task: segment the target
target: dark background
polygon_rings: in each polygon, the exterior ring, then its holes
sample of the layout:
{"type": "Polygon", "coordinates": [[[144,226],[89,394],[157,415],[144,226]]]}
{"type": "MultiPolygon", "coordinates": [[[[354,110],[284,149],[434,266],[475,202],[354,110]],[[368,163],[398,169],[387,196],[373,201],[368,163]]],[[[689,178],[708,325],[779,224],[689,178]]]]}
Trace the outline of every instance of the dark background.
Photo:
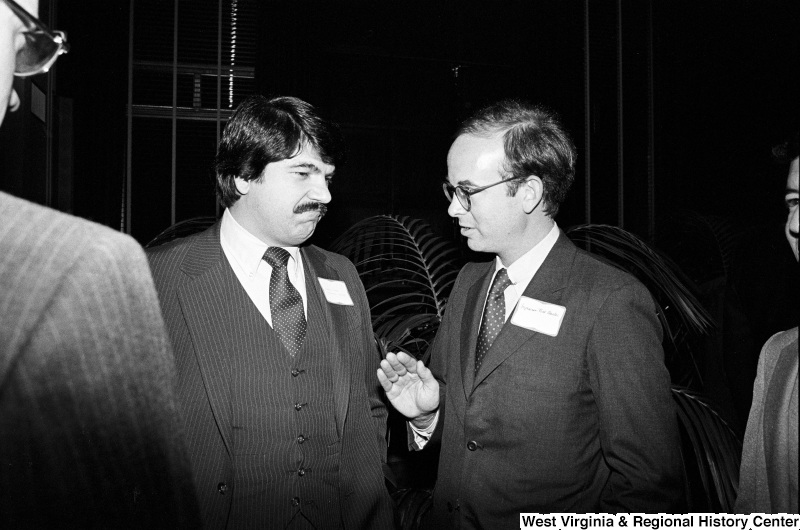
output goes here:
{"type": "MultiPolygon", "coordinates": [[[[589,221],[619,224],[617,170],[624,167],[626,191],[634,194],[625,201],[625,227],[648,238],[670,229],[670,215],[682,210],[729,217],[744,225],[780,221],[784,169],[770,163],[770,148],[798,126],[798,38],[800,2],[724,0],[696,2],[673,0],[594,2],[589,3],[589,62],[586,58],[586,5],[583,1],[411,2],[330,2],[324,1],[258,2],[256,89],[269,94],[291,94],[307,99],[344,125],[350,148],[350,162],[335,183],[332,211],[319,228],[318,242],[324,243],[356,220],[377,213],[401,213],[425,218],[444,233],[449,225],[439,183],[445,172],[445,156],[455,124],[478,105],[502,97],[524,97],[560,111],[581,153],[575,188],[558,221],[563,226],[589,221]],[[654,178],[655,233],[649,232],[644,215],[648,207],[643,187],[650,161],[654,178]],[[652,73],[653,159],[646,160],[647,78],[652,73]],[[586,139],[591,140],[591,191],[586,193],[586,139]],[[622,71],[615,62],[617,31],[622,35],[622,71]],[[652,63],[647,64],[647,32],[652,31],[652,63]],[[622,129],[618,125],[620,91],[624,102],[622,129]],[[616,150],[621,142],[625,149],[621,163],[616,150]]],[[[74,213],[119,228],[125,162],[129,2],[91,1],[58,3],[58,27],[67,31],[73,50],[58,61],[57,93],[74,101],[74,213]]],[[[172,2],[163,1],[164,16],[171,14],[172,2]]],[[[210,168],[196,178],[211,182],[210,168]]],[[[153,208],[164,199],[152,193],[153,208]]]]}

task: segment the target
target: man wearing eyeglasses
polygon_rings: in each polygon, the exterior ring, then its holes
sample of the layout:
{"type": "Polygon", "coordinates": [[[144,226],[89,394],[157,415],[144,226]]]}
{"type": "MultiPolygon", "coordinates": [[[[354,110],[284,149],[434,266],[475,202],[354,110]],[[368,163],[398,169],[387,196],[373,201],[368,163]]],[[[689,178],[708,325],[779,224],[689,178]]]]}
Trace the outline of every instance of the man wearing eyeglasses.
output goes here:
{"type": "Polygon", "coordinates": [[[444,185],[449,215],[457,220],[470,249],[495,255],[490,263],[469,263],[459,274],[431,352],[430,369],[402,352],[386,356],[377,375],[392,404],[411,420],[413,448],[425,446],[433,434],[442,436],[440,462],[430,518],[432,527],[489,528],[517,528],[522,512],[673,512],[681,506],[683,487],[679,437],[661,345],[662,333],[651,296],[641,282],[576,248],[553,221],[574,178],[575,147],[555,114],[545,109],[509,99],[482,109],[462,125],[448,155],[448,177],[444,185]]]}
{"type": "Polygon", "coordinates": [[[2,69],[2,84],[0,88],[0,123],[2,123],[7,107],[14,111],[19,105],[19,97],[12,88],[13,76],[25,77],[47,72],[61,54],[65,53],[69,50],[64,33],[57,31],[51,31],[26,10],[23,4],[35,12],[38,7],[38,1],[24,1],[20,4],[12,0],[1,0],[5,7],[1,16],[4,29],[2,36],[2,58],[0,58],[0,69],[2,69]]]}
{"type": "MultiPolygon", "coordinates": [[[[0,193],[0,526],[7,528],[198,528],[200,523],[189,462],[183,442],[173,388],[174,364],[144,252],[134,240],[111,229],[0,193]]],[[[15,111],[20,101],[12,86],[13,78],[46,72],[67,48],[65,34],[50,30],[37,19],[37,0],[0,0],[0,123],[8,110],[15,111]]]]}

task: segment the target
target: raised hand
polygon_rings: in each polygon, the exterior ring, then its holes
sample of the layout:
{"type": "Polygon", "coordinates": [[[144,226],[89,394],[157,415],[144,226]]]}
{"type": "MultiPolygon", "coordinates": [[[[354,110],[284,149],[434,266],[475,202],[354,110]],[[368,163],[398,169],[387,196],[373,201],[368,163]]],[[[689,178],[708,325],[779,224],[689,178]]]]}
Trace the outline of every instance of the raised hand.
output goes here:
{"type": "Polygon", "coordinates": [[[377,371],[378,379],[391,403],[399,412],[416,423],[425,423],[427,418],[431,418],[439,405],[439,384],[431,372],[422,362],[403,352],[396,353],[388,353],[377,371]]]}

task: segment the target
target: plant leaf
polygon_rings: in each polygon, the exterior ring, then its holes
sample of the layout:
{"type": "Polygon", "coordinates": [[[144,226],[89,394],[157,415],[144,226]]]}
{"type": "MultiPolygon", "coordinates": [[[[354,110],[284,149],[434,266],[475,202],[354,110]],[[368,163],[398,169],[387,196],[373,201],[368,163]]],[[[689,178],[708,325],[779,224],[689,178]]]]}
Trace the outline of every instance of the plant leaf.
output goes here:
{"type": "Polygon", "coordinates": [[[444,311],[446,300],[459,268],[453,257],[457,255],[457,249],[453,243],[434,235],[429,226],[421,220],[397,216],[379,215],[359,221],[337,239],[331,246],[331,250],[345,255],[354,262],[367,292],[373,314],[373,323],[384,322],[396,316],[433,311],[440,321],[444,311]]]}

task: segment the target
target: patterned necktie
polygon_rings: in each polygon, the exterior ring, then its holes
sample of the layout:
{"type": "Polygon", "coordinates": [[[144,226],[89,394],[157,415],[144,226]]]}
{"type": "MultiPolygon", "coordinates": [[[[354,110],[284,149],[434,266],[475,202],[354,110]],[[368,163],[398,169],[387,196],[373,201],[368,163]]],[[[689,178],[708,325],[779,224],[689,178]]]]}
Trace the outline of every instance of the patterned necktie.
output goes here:
{"type": "Polygon", "coordinates": [[[501,329],[505,322],[505,308],[504,291],[512,283],[509,278],[506,269],[503,268],[498,271],[491,286],[483,315],[477,342],[475,362],[475,374],[477,374],[485,356],[501,329]]]}
{"type": "Polygon", "coordinates": [[[289,279],[287,265],[290,253],[281,247],[269,247],[262,258],[272,267],[269,290],[269,299],[273,328],[291,356],[295,356],[300,350],[305,338],[307,325],[301,296],[289,279]]]}

